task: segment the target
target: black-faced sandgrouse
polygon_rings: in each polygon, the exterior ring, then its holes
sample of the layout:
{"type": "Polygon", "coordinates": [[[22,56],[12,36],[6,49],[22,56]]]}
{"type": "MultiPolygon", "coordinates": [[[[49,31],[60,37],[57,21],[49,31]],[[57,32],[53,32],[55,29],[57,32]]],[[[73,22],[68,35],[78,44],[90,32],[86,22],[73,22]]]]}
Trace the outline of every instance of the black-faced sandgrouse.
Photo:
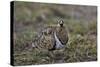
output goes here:
{"type": "Polygon", "coordinates": [[[35,47],[39,49],[43,49],[44,50],[45,49],[49,51],[60,49],[61,49],[67,44],[68,40],[68,34],[66,29],[64,25],[64,23],[62,20],[58,22],[58,25],[54,26],[49,26],[44,29],[40,34],[39,37],[38,37],[33,41],[32,46],[33,47],[35,47]]]}

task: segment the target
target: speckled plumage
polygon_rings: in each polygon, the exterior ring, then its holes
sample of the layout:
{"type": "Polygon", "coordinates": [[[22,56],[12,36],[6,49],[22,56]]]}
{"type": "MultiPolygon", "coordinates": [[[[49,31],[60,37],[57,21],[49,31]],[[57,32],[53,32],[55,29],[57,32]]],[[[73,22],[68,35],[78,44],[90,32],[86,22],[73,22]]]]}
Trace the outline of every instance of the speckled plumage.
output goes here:
{"type": "Polygon", "coordinates": [[[49,26],[45,27],[43,31],[41,33],[40,37],[38,37],[36,41],[35,39],[34,42],[32,44],[33,47],[36,47],[40,49],[53,50],[60,49],[66,45],[68,41],[68,34],[65,27],[64,28],[63,24],[62,22],[60,26],[60,23],[59,26],[49,26]]]}
{"type": "Polygon", "coordinates": [[[44,49],[49,50],[53,48],[55,43],[55,41],[52,30],[51,29],[53,28],[49,27],[47,28],[45,28],[42,32],[41,36],[38,38],[36,39],[38,40],[34,40],[33,45],[35,47],[39,48],[40,49],[44,49]]]}

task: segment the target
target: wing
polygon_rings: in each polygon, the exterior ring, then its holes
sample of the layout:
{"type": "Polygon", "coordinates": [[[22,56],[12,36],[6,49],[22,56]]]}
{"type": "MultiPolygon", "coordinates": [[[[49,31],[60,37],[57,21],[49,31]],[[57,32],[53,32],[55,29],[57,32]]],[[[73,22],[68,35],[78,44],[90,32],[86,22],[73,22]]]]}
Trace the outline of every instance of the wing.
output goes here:
{"type": "Polygon", "coordinates": [[[38,39],[34,41],[33,46],[35,45],[36,47],[40,49],[44,49],[48,50],[53,48],[55,44],[55,40],[53,34],[52,29],[53,28],[49,27],[45,29],[41,32],[42,34],[38,39]]]}

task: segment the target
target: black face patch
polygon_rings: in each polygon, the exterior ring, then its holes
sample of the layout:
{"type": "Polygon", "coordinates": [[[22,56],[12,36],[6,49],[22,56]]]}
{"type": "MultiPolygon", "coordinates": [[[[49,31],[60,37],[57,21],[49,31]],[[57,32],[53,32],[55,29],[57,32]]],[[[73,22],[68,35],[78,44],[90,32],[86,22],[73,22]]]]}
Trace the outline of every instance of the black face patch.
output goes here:
{"type": "Polygon", "coordinates": [[[63,27],[63,24],[60,24],[61,27],[63,27]]]}

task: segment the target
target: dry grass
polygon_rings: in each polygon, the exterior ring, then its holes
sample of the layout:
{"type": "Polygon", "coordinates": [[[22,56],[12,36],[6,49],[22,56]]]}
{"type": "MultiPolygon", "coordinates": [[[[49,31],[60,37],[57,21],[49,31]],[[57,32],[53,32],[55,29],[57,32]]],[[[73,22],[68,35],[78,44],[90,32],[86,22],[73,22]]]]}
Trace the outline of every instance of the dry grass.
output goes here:
{"type": "Polygon", "coordinates": [[[41,6],[40,8],[38,4],[28,3],[16,2],[15,9],[14,14],[15,12],[14,29],[14,65],[20,65],[43,64],[63,63],[78,62],[92,61],[96,61],[97,59],[97,27],[96,16],[92,13],[95,13],[96,10],[95,9],[96,7],[91,6],[90,12],[87,9],[87,12],[85,13],[84,8],[90,8],[88,5],[88,7],[76,6],[77,7],[71,6],[61,6],[60,4],[60,9],[59,7],[58,9],[56,4],[53,8],[51,4],[47,5],[41,4],[41,6]],[[37,31],[39,31],[46,25],[54,25],[58,22],[56,20],[58,16],[58,18],[63,18],[65,23],[65,25],[69,32],[69,39],[68,43],[67,43],[65,48],[57,51],[54,51],[54,57],[51,57],[49,54],[49,52],[45,52],[39,51],[36,50],[31,47],[31,43],[35,37],[37,31]],[[72,14],[77,14],[75,13],[76,11],[79,15],[81,12],[82,17],[81,17],[78,19],[76,18],[78,15],[75,17],[71,16],[72,12],[74,13],[72,14]],[[41,15],[45,16],[43,19],[41,16],[41,15]],[[83,14],[88,14],[90,13],[90,15],[85,15],[83,14]],[[73,7],[73,9],[77,8],[76,10],[72,10],[73,7]],[[91,19],[92,15],[94,19],[91,19]],[[86,18],[84,18],[88,16],[90,17],[86,18]],[[21,10],[22,9],[24,10],[21,10]],[[63,10],[65,11],[62,11],[63,10]]]}

